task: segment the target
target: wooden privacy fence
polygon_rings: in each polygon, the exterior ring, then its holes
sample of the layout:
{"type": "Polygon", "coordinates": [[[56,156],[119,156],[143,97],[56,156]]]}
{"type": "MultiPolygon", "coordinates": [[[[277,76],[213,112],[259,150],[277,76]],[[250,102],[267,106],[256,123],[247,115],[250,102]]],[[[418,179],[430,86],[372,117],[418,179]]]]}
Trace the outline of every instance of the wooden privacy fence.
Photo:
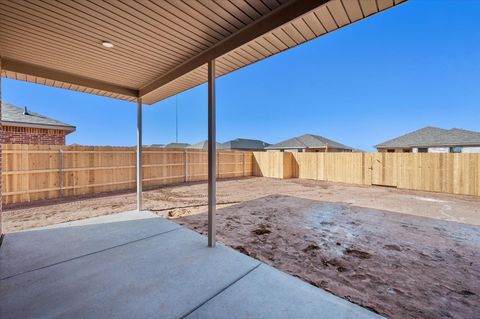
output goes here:
{"type": "MultiPolygon", "coordinates": [[[[56,146],[34,145],[20,145],[4,144],[2,152],[2,199],[5,204],[15,203],[66,196],[131,189],[135,188],[136,168],[135,148],[131,147],[56,146]]],[[[207,152],[201,150],[179,149],[164,149],[156,147],[143,147],[143,183],[145,187],[178,183],[190,181],[201,181],[207,179],[207,152]]],[[[226,178],[252,175],[253,154],[249,152],[233,151],[217,151],[217,173],[219,178],[226,178]]]]}
{"type": "Polygon", "coordinates": [[[300,178],[357,184],[389,186],[408,189],[480,196],[480,154],[424,153],[324,153],[254,152],[254,163],[253,172],[255,176],[262,176],[280,178],[300,178]]]}
{"type": "MultiPolygon", "coordinates": [[[[262,176],[280,178],[300,178],[367,185],[381,185],[408,189],[480,196],[480,154],[388,153],[306,153],[218,151],[218,178],[225,178],[247,176],[262,176]]],[[[130,189],[135,187],[136,164],[135,149],[131,147],[50,146],[36,145],[8,145],[3,145],[2,172],[2,199],[5,204],[93,193],[130,189]]],[[[152,147],[143,147],[143,186],[150,187],[192,181],[207,180],[207,152],[199,150],[167,149],[152,147]]]]}

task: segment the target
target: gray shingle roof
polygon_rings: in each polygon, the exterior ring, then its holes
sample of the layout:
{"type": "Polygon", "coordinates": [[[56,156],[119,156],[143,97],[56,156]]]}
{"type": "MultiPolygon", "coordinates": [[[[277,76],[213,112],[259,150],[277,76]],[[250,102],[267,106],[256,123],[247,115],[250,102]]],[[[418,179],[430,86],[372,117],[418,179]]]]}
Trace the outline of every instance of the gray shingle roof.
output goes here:
{"type": "Polygon", "coordinates": [[[185,143],[169,143],[164,146],[164,148],[185,148],[189,146],[191,144],[185,143]]]}
{"type": "Polygon", "coordinates": [[[267,147],[266,148],[267,150],[290,149],[297,149],[320,148],[326,148],[326,147],[339,149],[352,150],[352,148],[343,144],[334,141],[321,136],[310,134],[306,134],[301,136],[292,138],[267,147]]]}
{"type": "Polygon", "coordinates": [[[412,132],[393,139],[374,146],[377,148],[392,148],[415,147],[455,146],[474,145],[480,145],[480,132],[469,131],[467,130],[455,128],[449,130],[435,127],[426,127],[412,132]]]}
{"type": "MultiPolygon", "coordinates": [[[[207,150],[208,148],[208,140],[203,140],[203,141],[193,144],[187,147],[190,149],[194,149],[207,150]]],[[[217,142],[216,145],[218,149],[220,147],[220,143],[217,142]]]]}
{"type": "Polygon", "coordinates": [[[220,144],[218,148],[221,149],[228,149],[249,150],[264,150],[267,146],[271,145],[270,144],[260,140],[248,139],[236,138],[238,139],[231,140],[220,144]]]}
{"type": "Polygon", "coordinates": [[[16,106],[8,103],[2,102],[2,114],[1,118],[3,126],[4,125],[26,127],[32,127],[47,128],[64,130],[69,131],[75,131],[75,126],[50,118],[40,114],[27,110],[27,114],[24,114],[25,109],[16,106]]]}

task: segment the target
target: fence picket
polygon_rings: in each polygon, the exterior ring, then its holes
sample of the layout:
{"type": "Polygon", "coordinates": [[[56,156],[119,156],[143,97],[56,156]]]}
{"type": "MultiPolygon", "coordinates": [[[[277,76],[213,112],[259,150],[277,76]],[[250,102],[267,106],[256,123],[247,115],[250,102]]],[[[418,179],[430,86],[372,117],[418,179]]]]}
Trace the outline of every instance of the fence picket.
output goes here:
{"type": "MultiPolygon", "coordinates": [[[[135,188],[135,173],[136,162],[134,147],[63,146],[25,145],[3,144],[2,182],[2,202],[7,204],[44,199],[56,198],[62,195],[71,196],[91,193],[115,191],[135,188]]],[[[145,146],[143,154],[143,177],[144,185],[148,187],[192,181],[207,180],[207,151],[165,149],[145,146]]],[[[252,176],[253,153],[249,152],[231,151],[221,151],[218,158],[219,178],[252,176]]]]}
{"type": "Polygon", "coordinates": [[[254,157],[253,175],[278,178],[302,178],[355,184],[389,186],[400,188],[418,190],[480,196],[480,154],[416,153],[354,153],[274,152],[254,152],[254,157]],[[292,174],[288,175],[289,170],[292,174]]]}

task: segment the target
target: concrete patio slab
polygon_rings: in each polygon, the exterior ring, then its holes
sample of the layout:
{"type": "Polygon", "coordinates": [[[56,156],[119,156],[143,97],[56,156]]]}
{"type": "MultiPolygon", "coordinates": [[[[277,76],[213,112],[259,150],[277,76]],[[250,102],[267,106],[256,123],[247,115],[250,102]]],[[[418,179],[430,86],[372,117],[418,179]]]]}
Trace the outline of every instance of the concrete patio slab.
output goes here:
{"type": "Polygon", "coordinates": [[[225,318],[225,314],[229,314],[229,319],[240,318],[294,318],[299,319],[306,318],[337,318],[354,319],[381,318],[370,311],[302,281],[267,265],[262,264],[236,283],[197,309],[189,315],[187,319],[200,318],[225,318]]]}
{"type": "Polygon", "coordinates": [[[75,317],[92,318],[152,318],[156,317],[169,318],[179,318],[201,303],[214,295],[256,266],[260,262],[237,253],[226,247],[208,248],[204,237],[182,227],[168,233],[117,247],[98,253],[79,258],[6,279],[1,281],[0,296],[0,318],[39,318],[54,317],[71,318],[75,317]]]}
{"type": "Polygon", "coordinates": [[[118,214],[104,216],[20,232],[10,233],[5,236],[0,252],[0,279],[5,278],[36,269],[105,249],[165,232],[181,226],[161,218],[150,212],[126,212],[118,214]],[[103,224],[108,223],[108,228],[103,224]]]}
{"type": "Polygon", "coordinates": [[[7,234],[0,250],[0,267],[12,275],[0,280],[0,318],[7,318],[174,318],[249,318],[309,318],[313,317],[334,318],[377,318],[375,314],[272,268],[254,259],[222,245],[208,249],[206,238],[174,223],[147,213],[123,213],[31,231],[7,234]],[[28,271],[14,271],[19,266],[28,271]],[[28,267],[22,267],[21,262],[27,262],[28,267]],[[20,256],[29,253],[34,256],[20,256]]]}
{"type": "Polygon", "coordinates": [[[78,220],[57,224],[37,228],[29,229],[31,230],[35,230],[42,229],[40,230],[55,228],[62,228],[72,226],[79,226],[97,224],[117,222],[127,221],[148,219],[158,217],[158,216],[150,211],[129,211],[125,212],[89,218],[78,220]]]}

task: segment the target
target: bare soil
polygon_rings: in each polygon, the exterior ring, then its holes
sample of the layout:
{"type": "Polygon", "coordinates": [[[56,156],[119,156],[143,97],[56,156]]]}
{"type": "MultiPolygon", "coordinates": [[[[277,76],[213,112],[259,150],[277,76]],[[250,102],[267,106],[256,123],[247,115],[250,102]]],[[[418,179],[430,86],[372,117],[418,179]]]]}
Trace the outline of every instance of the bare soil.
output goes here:
{"type": "MultiPolygon", "coordinates": [[[[335,294],[392,318],[479,318],[480,309],[480,198],[475,197],[400,190],[392,188],[357,186],[305,180],[282,180],[263,178],[246,178],[220,181],[217,187],[218,210],[217,215],[217,234],[219,241],[335,294]]],[[[4,213],[4,222],[7,232],[53,224],[135,209],[135,193],[119,193],[113,195],[76,199],[68,199],[10,206],[4,213]]],[[[156,189],[144,192],[144,208],[206,234],[207,187],[205,183],[192,183],[156,189]]]]}
{"type": "MultiPolygon", "coordinates": [[[[217,186],[217,203],[219,208],[271,195],[284,195],[322,201],[344,203],[367,208],[371,208],[475,225],[480,225],[480,197],[425,192],[402,190],[387,187],[365,186],[296,179],[285,180],[257,177],[218,181],[217,186]]],[[[4,206],[3,219],[5,230],[9,232],[54,224],[132,210],[136,209],[136,195],[132,192],[121,192],[65,199],[42,201],[4,206]]],[[[165,217],[176,217],[204,212],[207,204],[207,185],[203,182],[175,185],[144,191],[144,209],[154,211],[159,215],[165,217]]]]}
{"type": "MultiPolygon", "coordinates": [[[[480,311],[480,227],[338,203],[314,201],[307,199],[281,195],[272,195],[255,200],[248,201],[219,210],[217,216],[217,236],[219,241],[264,262],[344,298],[391,318],[478,318],[480,311]]],[[[206,235],[207,226],[205,213],[177,218],[176,221],[206,235]]]]}

